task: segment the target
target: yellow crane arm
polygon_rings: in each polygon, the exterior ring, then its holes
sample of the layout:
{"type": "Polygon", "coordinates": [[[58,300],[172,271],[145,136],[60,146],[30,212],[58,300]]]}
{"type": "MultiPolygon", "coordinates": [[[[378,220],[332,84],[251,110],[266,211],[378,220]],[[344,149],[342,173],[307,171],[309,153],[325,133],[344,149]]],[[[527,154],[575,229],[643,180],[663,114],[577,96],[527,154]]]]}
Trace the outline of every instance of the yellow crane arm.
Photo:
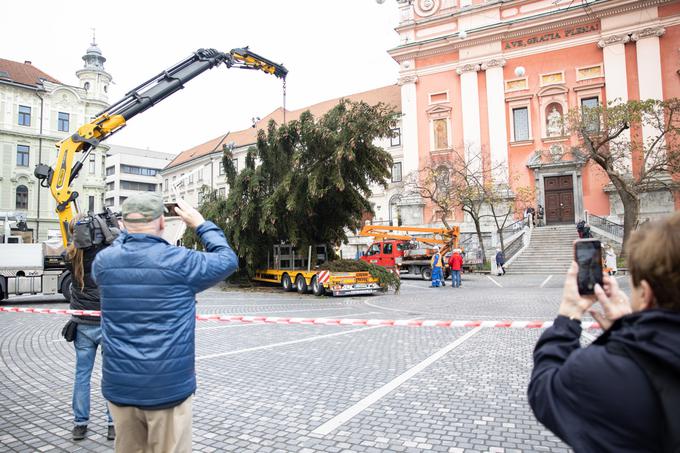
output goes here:
{"type": "Polygon", "coordinates": [[[207,70],[224,63],[229,68],[253,69],[259,70],[285,80],[288,70],[282,65],[274,63],[250,51],[247,47],[230,50],[230,52],[220,52],[214,49],[200,49],[187,58],[148,80],[129,92],[120,100],[98,114],[95,119],[79,128],[74,134],[57,144],[59,149],[56,163],[54,168],[41,163],[37,165],[34,173],[43,188],[48,186],[57,203],[57,212],[64,246],[69,242],[68,225],[77,210],[78,192],[72,190],[71,184],[78,175],[89,154],[103,141],[122,128],[133,117],[141,113],[183,88],[184,84],[207,70]],[[74,164],[76,153],[82,153],[82,158],[74,164]]]}

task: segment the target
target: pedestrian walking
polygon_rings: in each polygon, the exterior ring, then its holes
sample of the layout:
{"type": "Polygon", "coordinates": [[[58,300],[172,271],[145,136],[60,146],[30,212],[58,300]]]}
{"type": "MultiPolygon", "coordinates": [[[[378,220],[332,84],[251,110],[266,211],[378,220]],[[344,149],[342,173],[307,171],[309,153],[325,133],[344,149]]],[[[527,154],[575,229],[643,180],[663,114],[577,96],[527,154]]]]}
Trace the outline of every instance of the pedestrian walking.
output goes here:
{"type": "Polygon", "coordinates": [[[496,256],[497,274],[498,276],[505,275],[506,272],[504,268],[505,260],[504,255],[501,249],[496,249],[496,256]]]}
{"type": "Polygon", "coordinates": [[[452,283],[452,288],[457,288],[461,286],[461,274],[463,259],[460,253],[460,249],[454,249],[454,250],[450,257],[448,262],[451,273],[452,283]]]}
{"type": "Polygon", "coordinates": [[[606,272],[610,275],[616,275],[618,270],[617,265],[617,256],[611,244],[603,244],[605,263],[606,272]]]}
{"type": "Polygon", "coordinates": [[[583,238],[584,229],[586,224],[585,220],[580,220],[576,225],[576,227],[579,238],[583,238]]]}
{"type": "Polygon", "coordinates": [[[538,420],[578,452],[680,452],[680,320],[680,212],[633,232],[629,241],[630,288],[630,297],[619,288],[617,279],[603,275],[603,288],[596,284],[594,296],[581,296],[578,291],[578,265],[574,262],[569,269],[557,318],[541,336],[534,350],[534,367],[528,389],[529,404],[538,420]],[[588,347],[581,347],[581,318],[590,313],[605,331],[588,347]],[[592,309],[593,303],[598,303],[602,311],[592,309]]]}
{"type": "Polygon", "coordinates": [[[442,286],[443,270],[443,265],[439,247],[435,247],[435,253],[431,259],[431,287],[438,287],[442,286]]]}
{"type": "Polygon", "coordinates": [[[593,237],[590,226],[587,222],[583,227],[582,238],[591,238],[593,237]]]}
{"type": "Polygon", "coordinates": [[[165,226],[162,199],[155,192],[130,196],[122,205],[123,222],[126,229],[112,246],[98,254],[93,265],[93,276],[101,291],[101,312],[104,343],[102,393],[109,402],[117,433],[115,452],[191,452],[192,398],[196,388],[195,363],[195,295],[222,281],[237,269],[237,258],[227,242],[223,231],[180,198],[176,214],[196,233],[206,251],[202,252],[169,245],[161,236],[165,226]]]}
{"type": "MultiPolygon", "coordinates": [[[[69,223],[69,234],[72,239],[66,249],[66,264],[71,273],[72,279],[70,290],[70,309],[100,311],[100,297],[99,290],[92,278],[91,269],[96,255],[109,245],[101,232],[101,225],[94,223],[96,219],[78,214],[69,223]]],[[[73,342],[76,355],[76,364],[72,395],[72,409],[74,417],[74,425],[72,431],[72,439],[77,441],[86,438],[90,416],[91,377],[95,362],[97,350],[102,342],[100,318],[96,316],[77,316],[73,315],[64,329],[65,340],[73,342]]],[[[106,410],[107,424],[107,440],[115,440],[115,430],[112,418],[107,404],[106,410]]],[[[114,232],[109,232],[111,242],[114,232]]]]}
{"type": "Polygon", "coordinates": [[[545,211],[543,206],[539,204],[536,216],[537,214],[537,226],[539,227],[544,226],[544,223],[545,211]]]}

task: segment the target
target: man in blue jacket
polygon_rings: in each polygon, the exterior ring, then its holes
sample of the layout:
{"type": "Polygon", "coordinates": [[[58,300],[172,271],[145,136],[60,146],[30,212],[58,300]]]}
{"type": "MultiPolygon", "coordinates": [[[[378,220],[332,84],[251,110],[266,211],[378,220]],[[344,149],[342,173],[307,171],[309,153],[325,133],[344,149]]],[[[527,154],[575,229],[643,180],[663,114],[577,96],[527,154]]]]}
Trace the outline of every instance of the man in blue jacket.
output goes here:
{"type": "Polygon", "coordinates": [[[528,390],[529,402],[537,419],[578,452],[680,452],[680,212],[668,218],[635,231],[631,236],[628,247],[632,289],[630,299],[618,286],[616,278],[604,276],[604,289],[596,284],[595,295],[603,311],[590,310],[596,298],[578,295],[577,264],[573,263],[567,275],[558,317],[540,338],[534,352],[534,366],[528,390]],[[588,310],[606,331],[587,348],[580,346],[581,318],[588,310]]]}
{"type": "Polygon", "coordinates": [[[238,261],[221,230],[183,200],[178,200],[177,214],[190,228],[194,228],[206,251],[200,252],[170,245],[161,238],[164,227],[162,198],[155,193],[145,193],[128,198],[121,206],[125,230],[112,246],[98,254],[93,265],[92,272],[101,292],[101,323],[103,339],[103,364],[102,393],[109,402],[117,433],[115,448],[117,452],[191,452],[192,396],[196,389],[195,366],[195,295],[222,281],[237,269],[238,261]]]}

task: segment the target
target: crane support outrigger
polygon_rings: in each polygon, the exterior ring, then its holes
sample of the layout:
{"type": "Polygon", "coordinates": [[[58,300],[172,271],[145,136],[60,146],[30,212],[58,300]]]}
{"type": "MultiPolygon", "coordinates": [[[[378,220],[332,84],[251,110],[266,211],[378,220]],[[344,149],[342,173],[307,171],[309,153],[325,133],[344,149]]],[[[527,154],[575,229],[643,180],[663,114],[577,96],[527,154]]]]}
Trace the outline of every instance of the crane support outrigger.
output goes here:
{"type": "Polygon", "coordinates": [[[229,68],[235,68],[259,70],[284,80],[288,72],[284,66],[270,61],[252,52],[247,47],[234,49],[226,53],[211,49],[200,49],[187,58],[143,83],[127,93],[123,98],[98,114],[95,119],[79,128],[74,134],[57,144],[59,151],[54,168],[44,164],[37,165],[34,173],[43,188],[48,186],[57,203],[57,212],[64,246],[68,244],[68,224],[77,210],[78,192],[72,190],[71,184],[78,175],[91,151],[112,135],[122,129],[131,118],[145,111],[184,87],[186,83],[207,70],[224,63],[229,68]],[[76,153],[84,153],[79,161],[73,164],[76,153]]]}

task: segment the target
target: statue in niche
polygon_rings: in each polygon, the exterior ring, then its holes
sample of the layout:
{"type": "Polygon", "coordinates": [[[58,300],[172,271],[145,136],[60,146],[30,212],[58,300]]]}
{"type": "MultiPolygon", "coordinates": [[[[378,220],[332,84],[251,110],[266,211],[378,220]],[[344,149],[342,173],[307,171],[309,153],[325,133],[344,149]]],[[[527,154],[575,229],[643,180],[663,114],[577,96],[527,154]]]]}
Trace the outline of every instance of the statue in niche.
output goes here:
{"type": "Polygon", "coordinates": [[[553,106],[551,111],[547,117],[547,137],[558,137],[563,135],[563,121],[561,113],[553,106]]]}

